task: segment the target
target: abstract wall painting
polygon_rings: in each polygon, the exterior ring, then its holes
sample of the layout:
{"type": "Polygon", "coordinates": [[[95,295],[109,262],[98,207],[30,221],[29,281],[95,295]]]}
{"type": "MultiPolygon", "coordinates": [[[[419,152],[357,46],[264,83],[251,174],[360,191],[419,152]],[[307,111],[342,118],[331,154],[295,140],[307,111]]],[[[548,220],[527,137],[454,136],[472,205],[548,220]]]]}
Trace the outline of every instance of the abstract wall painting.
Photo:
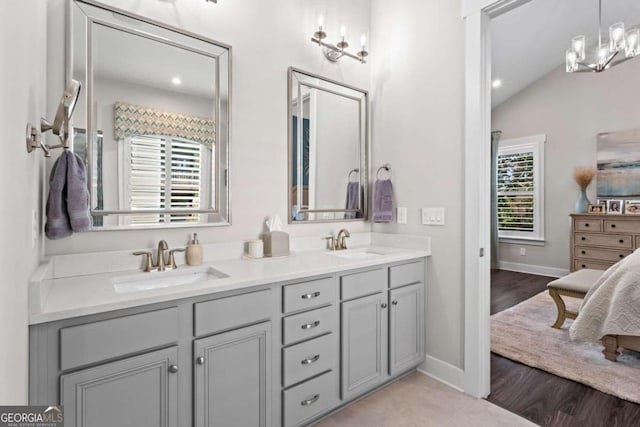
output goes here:
{"type": "Polygon", "coordinates": [[[598,134],[597,141],[597,197],[619,197],[640,196],[640,128],[636,130],[612,132],[598,134]]]}

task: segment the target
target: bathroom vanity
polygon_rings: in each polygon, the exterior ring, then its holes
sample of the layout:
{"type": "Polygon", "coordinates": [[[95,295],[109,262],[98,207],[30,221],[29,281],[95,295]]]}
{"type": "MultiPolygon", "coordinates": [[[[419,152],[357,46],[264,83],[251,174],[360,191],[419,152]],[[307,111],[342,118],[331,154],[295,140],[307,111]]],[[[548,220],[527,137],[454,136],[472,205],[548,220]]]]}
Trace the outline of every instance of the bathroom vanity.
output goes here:
{"type": "Polygon", "coordinates": [[[371,248],[332,253],[327,251],[302,253],[283,259],[217,261],[210,266],[159,273],[106,273],[46,280],[41,283],[42,296],[39,308],[32,311],[30,331],[30,404],[63,404],[68,426],[264,426],[304,426],[416,368],[424,359],[424,321],[426,252],[393,248],[371,248]],[[167,278],[197,276],[197,281],[158,289],[121,286],[137,279],[154,281],[165,273],[167,278]]]}

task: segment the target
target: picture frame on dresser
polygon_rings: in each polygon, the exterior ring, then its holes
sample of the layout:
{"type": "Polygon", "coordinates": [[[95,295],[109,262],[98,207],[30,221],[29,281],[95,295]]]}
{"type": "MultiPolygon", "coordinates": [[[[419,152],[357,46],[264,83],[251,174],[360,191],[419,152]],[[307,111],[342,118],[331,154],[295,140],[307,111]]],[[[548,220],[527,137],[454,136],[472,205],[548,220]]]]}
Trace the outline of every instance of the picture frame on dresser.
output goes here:
{"type": "Polygon", "coordinates": [[[588,213],[593,214],[600,214],[605,213],[607,212],[607,208],[606,204],[590,204],[588,207],[588,213]]]}
{"type": "Polygon", "coordinates": [[[623,212],[624,205],[623,204],[623,200],[619,199],[611,199],[607,200],[607,213],[612,214],[622,214],[623,212]]]}
{"type": "Polygon", "coordinates": [[[640,215],[640,200],[626,200],[625,203],[624,213],[628,215],[640,215]]]}

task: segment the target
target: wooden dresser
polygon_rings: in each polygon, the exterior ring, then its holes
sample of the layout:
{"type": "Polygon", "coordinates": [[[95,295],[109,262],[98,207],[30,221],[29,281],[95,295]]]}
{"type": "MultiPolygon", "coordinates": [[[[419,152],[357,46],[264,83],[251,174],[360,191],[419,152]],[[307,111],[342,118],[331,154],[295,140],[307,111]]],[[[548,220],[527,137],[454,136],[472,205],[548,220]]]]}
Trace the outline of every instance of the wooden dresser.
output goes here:
{"type": "Polygon", "coordinates": [[[604,270],[631,253],[640,246],[640,215],[598,214],[571,214],[571,271],[587,268],[604,270]]]}

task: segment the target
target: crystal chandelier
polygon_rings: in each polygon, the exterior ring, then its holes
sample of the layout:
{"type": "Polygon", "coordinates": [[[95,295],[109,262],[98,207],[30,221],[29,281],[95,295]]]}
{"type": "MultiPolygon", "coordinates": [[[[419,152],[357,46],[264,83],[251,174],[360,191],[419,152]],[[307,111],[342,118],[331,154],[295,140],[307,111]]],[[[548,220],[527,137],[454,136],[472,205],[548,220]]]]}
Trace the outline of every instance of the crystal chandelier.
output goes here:
{"type": "Polygon", "coordinates": [[[566,72],[602,72],[613,66],[617,65],[634,57],[640,55],[640,28],[631,28],[625,32],[625,25],[621,22],[613,24],[609,28],[609,42],[603,41],[602,28],[602,0],[599,0],[599,14],[598,43],[597,48],[590,52],[588,52],[586,44],[586,37],[582,35],[572,38],[571,42],[571,46],[566,52],[566,72]]]}

